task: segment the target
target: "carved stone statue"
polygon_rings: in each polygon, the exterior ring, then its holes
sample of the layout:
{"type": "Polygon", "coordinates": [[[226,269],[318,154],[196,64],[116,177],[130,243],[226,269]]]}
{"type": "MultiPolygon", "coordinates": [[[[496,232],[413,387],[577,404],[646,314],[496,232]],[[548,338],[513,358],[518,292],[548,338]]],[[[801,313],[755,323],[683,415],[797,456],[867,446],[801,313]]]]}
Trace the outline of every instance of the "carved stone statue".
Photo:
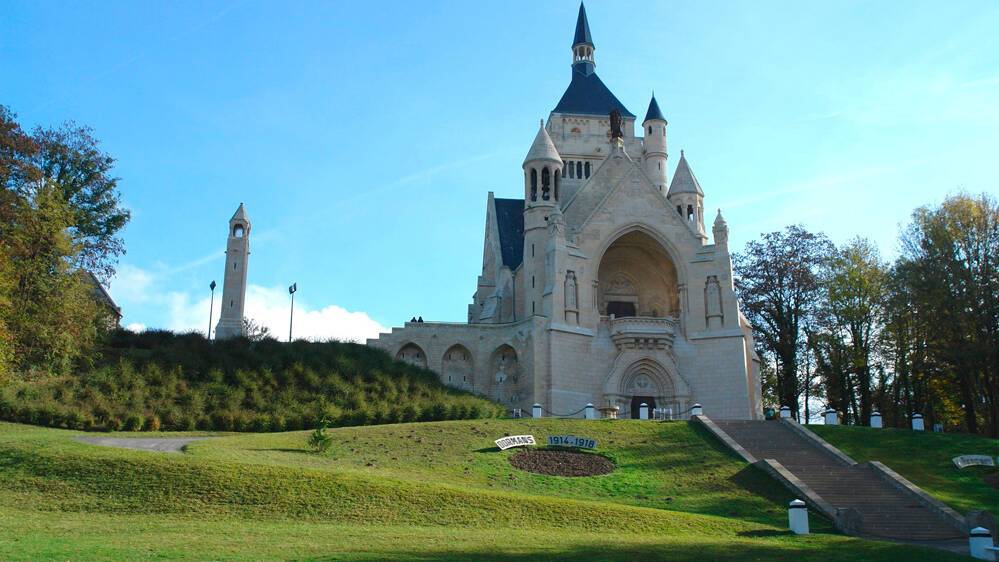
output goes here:
{"type": "Polygon", "coordinates": [[[570,310],[576,310],[578,301],[577,296],[577,284],[574,272],[570,271],[567,274],[565,281],[565,294],[566,308],[570,310]]]}
{"type": "Polygon", "coordinates": [[[622,122],[622,118],[620,113],[617,109],[613,109],[610,113],[609,117],[610,121],[610,126],[611,140],[616,139],[623,138],[622,122]]]}

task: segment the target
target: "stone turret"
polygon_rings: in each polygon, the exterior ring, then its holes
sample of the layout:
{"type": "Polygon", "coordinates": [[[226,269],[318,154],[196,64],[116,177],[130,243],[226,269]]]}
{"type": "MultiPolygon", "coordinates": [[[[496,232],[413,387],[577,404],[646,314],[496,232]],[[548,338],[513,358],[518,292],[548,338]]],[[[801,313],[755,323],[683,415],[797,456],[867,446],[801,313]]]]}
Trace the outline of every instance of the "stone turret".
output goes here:
{"type": "Polygon", "coordinates": [[[667,151],[666,134],[667,121],[663,115],[653,93],[643,124],[644,132],[644,150],[643,160],[645,171],[659,191],[665,193],[667,184],[667,163],[668,155],[667,151]]]}
{"type": "Polygon", "coordinates": [[[542,119],[539,130],[523,163],[525,178],[524,236],[523,268],[524,280],[524,306],[526,315],[542,315],[545,308],[543,297],[546,284],[551,282],[546,276],[545,258],[548,245],[548,217],[557,207],[561,195],[560,191],[561,173],[563,162],[546,128],[542,119]]]}
{"type": "Polygon", "coordinates": [[[718,209],[717,215],[713,225],[713,229],[714,241],[717,246],[727,247],[729,229],[727,224],[723,217],[720,209],[718,209]]]}
{"type": "Polygon", "coordinates": [[[706,241],[703,213],[703,192],[687,161],[683,149],[667,195],[669,201],[676,209],[678,213],[688,224],[692,231],[702,239],[706,241]]]}

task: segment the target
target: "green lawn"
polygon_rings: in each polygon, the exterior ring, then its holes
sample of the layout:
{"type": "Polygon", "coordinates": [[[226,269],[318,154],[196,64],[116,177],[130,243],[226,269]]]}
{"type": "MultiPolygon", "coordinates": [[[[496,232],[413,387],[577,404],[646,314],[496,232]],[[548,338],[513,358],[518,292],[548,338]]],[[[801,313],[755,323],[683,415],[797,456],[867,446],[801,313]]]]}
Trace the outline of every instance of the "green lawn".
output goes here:
{"type": "Polygon", "coordinates": [[[334,448],[323,457],[304,451],[307,432],[231,435],[191,444],[183,456],[100,447],[74,442],[77,432],[0,423],[0,560],[130,559],[425,559],[569,559],[593,557],[605,560],[657,559],[770,560],[958,560],[940,552],[838,536],[813,517],[818,533],[802,538],[786,533],[786,491],[721,448],[696,425],[629,421],[480,420],[333,429],[334,448]],[[571,433],[597,438],[600,450],[620,467],[606,476],[573,479],[534,475],[513,469],[491,441],[507,433],[532,433],[540,440],[551,434],[571,433]]]}
{"type": "Polygon", "coordinates": [[[984,467],[970,467],[959,470],[952,462],[953,457],[966,454],[999,455],[999,440],[972,435],[920,432],[898,429],[874,429],[867,427],[811,425],[807,427],[860,463],[875,460],[880,461],[939,499],[963,514],[971,510],[984,509],[999,514],[999,490],[986,485],[982,477],[999,469],[984,467]]]}

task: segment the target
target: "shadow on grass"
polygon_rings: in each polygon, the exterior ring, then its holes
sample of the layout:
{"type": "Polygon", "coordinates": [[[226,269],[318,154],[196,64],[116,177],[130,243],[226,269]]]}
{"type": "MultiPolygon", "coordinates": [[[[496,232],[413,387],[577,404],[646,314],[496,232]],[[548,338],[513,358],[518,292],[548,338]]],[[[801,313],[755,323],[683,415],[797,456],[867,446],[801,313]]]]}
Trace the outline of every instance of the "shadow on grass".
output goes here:
{"type": "Polygon", "coordinates": [[[310,450],[302,449],[280,448],[252,448],[247,450],[259,451],[276,452],[296,453],[303,454],[309,454],[312,452],[310,450]]]}
{"type": "MultiPolygon", "coordinates": [[[[762,562],[785,561],[801,562],[838,560],[944,562],[965,560],[963,556],[926,548],[872,541],[856,540],[816,543],[808,538],[802,539],[780,535],[772,538],[747,538],[732,540],[687,541],[646,545],[639,545],[615,542],[568,545],[557,544],[546,547],[513,544],[487,550],[482,548],[456,549],[439,552],[406,551],[374,552],[345,557],[349,559],[444,561],[458,560],[484,562],[549,560],[592,560],[628,562],[658,560],[681,561],[757,561],[762,562]]],[[[345,556],[341,554],[311,559],[322,561],[342,560],[345,556]]]]}

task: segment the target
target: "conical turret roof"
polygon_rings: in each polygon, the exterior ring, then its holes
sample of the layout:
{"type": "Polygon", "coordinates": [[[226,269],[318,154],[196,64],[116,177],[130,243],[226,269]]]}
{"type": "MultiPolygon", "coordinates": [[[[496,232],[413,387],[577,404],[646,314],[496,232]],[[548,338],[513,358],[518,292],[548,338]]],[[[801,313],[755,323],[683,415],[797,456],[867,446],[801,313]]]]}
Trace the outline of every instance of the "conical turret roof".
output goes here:
{"type": "Polygon", "coordinates": [[[237,221],[249,222],[249,219],[246,213],[243,202],[241,202],[238,208],[230,220],[231,221],[237,221]]]}
{"type": "Polygon", "coordinates": [[[527,155],[524,161],[524,165],[531,161],[538,160],[546,160],[558,163],[560,167],[563,162],[555,146],[544,125],[544,120],[541,120],[539,130],[527,155]]]}
{"type": "Polygon", "coordinates": [[[584,4],[581,2],[579,9],[575,31],[573,46],[580,44],[586,44],[594,47],[592,40],[584,4]]]}
{"type": "Polygon", "coordinates": [[[661,111],[654,95],[654,93],[649,104],[648,110],[643,123],[652,120],[659,120],[666,121],[666,120],[661,111]]]}
{"type": "Polygon", "coordinates": [[[683,151],[681,149],[681,155],[669,189],[667,196],[682,193],[695,193],[703,197],[703,192],[696,178],[690,168],[683,151]]]}

